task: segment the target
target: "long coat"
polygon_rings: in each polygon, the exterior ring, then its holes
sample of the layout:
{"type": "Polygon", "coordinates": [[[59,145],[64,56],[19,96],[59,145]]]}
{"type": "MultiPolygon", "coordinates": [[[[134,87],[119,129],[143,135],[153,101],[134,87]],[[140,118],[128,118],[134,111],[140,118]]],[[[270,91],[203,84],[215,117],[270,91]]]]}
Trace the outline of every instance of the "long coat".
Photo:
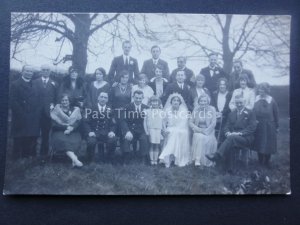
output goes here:
{"type": "Polygon", "coordinates": [[[270,97],[270,98],[269,102],[263,99],[259,99],[255,102],[254,109],[256,116],[258,122],[255,137],[255,141],[254,150],[255,150],[260,153],[267,154],[272,154],[276,152],[277,150],[277,138],[276,129],[279,127],[278,122],[278,108],[277,104],[274,99],[270,97]]]}
{"type": "MultiPolygon", "coordinates": [[[[226,99],[224,107],[222,112],[223,120],[224,124],[226,122],[228,115],[230,112],[231,111],[229,107],[229,104],[232,97],[232,93],[231,92],[227,92],[226,97],[226,99]]],[[[220,111],[218,107],[218,93],[220,92],[216,91],[212,94],[211,99],[211,105],[214,106],[217,112],[221,112],[220,111]]]]}
{"type": "Polygon", "coordinates": [[[32,81],[26,82],[22,77],[12,83],[10,89],[10,104],[12,115],[12,126],[11,135],[14,137],[34,137],[39,136],[40,127],[41,105],[41,100],[36,88],[33,87],[32,81]]]}
{"type": "MultiPolygon", "coordinates": [[[[141,70],[141,74],[142,73],[146,74],[149,80],[155,77],[155,66],[153,62],[153,59],[149,59],[149,60],[144,61],[143,66],[141,70]]],[[[169,70],[168,63],[165,61],[159,58],[157,64],[161,66],[162,68],[162,73],[164,78],[169,79],[169,70]]]]}
{"type": "Polygon", "coordinates": [[[43,78],[39,78],[33,81],[33,86],[36,90],[41,99],[42,105],[42,109],[43,113],[49,117],[50,117],[50,104],[53,104],[54,107],[56,103],[56,98],[58,89],[58,85],[53,80],[49,78],[49,79],[45,88],[42,79],[43,78]]]}
{"type": "Polygon", "coordinates": [[[223,69],[219,67],[215,67],[213,71],[213,75],[211,77],[210,71],[210,67],[204,67],[206,68],[202,68],[200,72],[205,78],[205,82],[204,87],[205,87],[212,93],[218,89],[217,85],[220,78],[224,78],[228,79],[228,76],[223,69]]]}
{"type": "Polygon", "coordinates": [[[113,84],[114,82],[118,82],[120,77],[120,73],[125,70],[129,72],[129,81],[132,82],[136,82],[139,73],[138,62],[135,58],[134,58],[130,56],[129,59],[128,65],[125,65],[123,57],[123,55],[120,56],[116,57],[115,57],[112,62],[111,65],[108,75],[108,80],[110,84],[113,84]]]}

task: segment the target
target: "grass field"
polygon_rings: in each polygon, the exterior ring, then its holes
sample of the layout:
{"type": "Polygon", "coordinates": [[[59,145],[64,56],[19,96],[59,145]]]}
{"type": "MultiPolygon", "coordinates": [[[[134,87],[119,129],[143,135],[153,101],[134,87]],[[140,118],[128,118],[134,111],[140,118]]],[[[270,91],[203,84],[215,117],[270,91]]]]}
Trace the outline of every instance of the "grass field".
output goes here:
{"type": "Polygon", "coordinates": [[[7,161],[4,194],[67,194],[78,195],[82,194],[105,195],[123,195],[121,194],[136,195],[145,194],[149,195],[156,194],[160,195],[169,194],[227,194],[232,192],[242,182],[255,170],[264,175],[270,177],[270,187],[271,193],[277,194],[290,192],[289,148],[289,129],[288,118],[280,119],[280,132],[278,136],[278,152],[273,156],[271,169],[261,168],[258,166],[255,153],[252,154],[252,159],[248,167],[238,170],[235,174],[231,175],[218,170],[215,168],[197,168],[192,165],[181,168],[176,167],[166,168],[158,166],[154,167],[143,165],[138,162],[133,162],[129,165],[93,164],[87,165],[80,169],[75,169],[71,168],[70,162],[45,162],[38,159],[28,160],[20,160],[16,162],[7,161]]]}
{"type": "Polygon", "coordinates": [[[145,194],[149,195],[156,194],[160,195],[169,194],[221,194],[236,193],[236,187],[239,187],[254,171],[258,171],[261,175],[268,176],[269,182],[270,193],[277,194],[290,193],[290,157],[289,112],[289,86],[273,86],[271,94],[277,102],[279,107],[280,121],[280,129],[278,135],[278,152],[272,157],[272,168],[261,168],[258,166],[255,152],[253,152],[251,160],[248,167],[238,170],[235,174],[231,175],[223,172],[215,168],[196,168],[192,165],[182,168],[172,167],[168,169],[159,166],[155,167],[146,166],[135,161],[128,165],[95,164],[87,165],[80,169],[73,169],[70,162],[45,162],[38,159],[28,160],[21,160],[14,162],[9,160],[11,145],[11,140],[8,140],[8,145],[5,178],[4,194],[70,194],[75,195],[86,194],[97,195],[101,194],[106,195],[120,195],[125,194],[134,195],[145,194]]]}

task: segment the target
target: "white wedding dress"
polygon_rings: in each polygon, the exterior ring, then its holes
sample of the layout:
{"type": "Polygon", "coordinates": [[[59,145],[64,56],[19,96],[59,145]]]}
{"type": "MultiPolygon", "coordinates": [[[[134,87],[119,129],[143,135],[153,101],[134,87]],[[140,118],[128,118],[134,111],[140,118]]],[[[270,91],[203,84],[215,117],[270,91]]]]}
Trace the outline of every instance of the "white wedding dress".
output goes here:
{"type": "Polygon", "coordinates": [[[170,101],[174,94],[169,97],[164,109],[166,116],[164,120],[166,131],[169,132],[165,140],[164,146],[162,151],[159,157],[160,161],[164,163],[168,168],[172,160],[174,160],[174,164],[180,167],[185,166],[191,162],[190,141],[189,135],[188,116],[188,111],[183,99],[179,94],[175,95],[181,99],[181,104],[177,112],[173,111],[170,101]]]}

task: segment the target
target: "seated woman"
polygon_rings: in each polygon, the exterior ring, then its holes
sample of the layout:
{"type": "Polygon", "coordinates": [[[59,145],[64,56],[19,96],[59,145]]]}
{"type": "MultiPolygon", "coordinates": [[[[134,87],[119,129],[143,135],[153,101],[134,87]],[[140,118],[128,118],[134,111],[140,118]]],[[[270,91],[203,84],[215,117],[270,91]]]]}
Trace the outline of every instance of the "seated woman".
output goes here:
{"type": "Polygon", "coordinates": [[[191,162],[189,133],[188,120],[189,115],[187,107],[182,96],[178,93],[174,93],[169,96],[164,109],[165,115],[166,115],[163,122],[163,132],[165,139],[164,146],[162,152],[159,157],[160,162],[164,163],[167,168],[170,167],[171,162],[174,161],[174,164],[180,167],[182,167],[187,165],[191,162]]]}
{"type": "Polygon", "coordinates": [[[190,90],[192,97],[194,105],[194,106],[198,104],[197,103],[199,96],[203,94],[208,94],[206,95],[210,96],[210,93],[208,89],[204,87],[205,82],[205,78],[202,74],[198,74],[195,78],[196,85],[190,89],[190,90]]]}
{"type": "Polygon", "coordinates": [[[94,75],[93,80],[90,84],[87,89],[87,107],[90,108],[96,104],[98,103],[98,97],[101,92],[104,92],[109,93],[110,91],[110,86],[108,82],[106,80],[105,82],[106,73],[104,69],[100,67],[96,69],[94,75]]]}
{"type": "Polygon", "coordinates": [[[257,151],[259,163],[264,166],[269,166],[269,162],[272,154],[276,153],[277,149],[277,130],[279,126],[278,123],[278,107],[276,102],[270,95],[270,84],[266,83],[259,84],[257,89],[258,91],[258,95],[256,99],[254,107],[254,111],[256,115],[256,120],[258,121],[257,128],[255,134],[254,150],[257,151]]]}
{"type": "Polygon", "coordinates": [[[253,88],[249,88],[249,80],[247,75],[245,74],[241,74],[239,80],[240,84],[240,88],[234,90],[232,96],[229,106],[230,110],[232,111],[237,108],[236,107],[235,100],[235,96],[243,96],[243,98],[245,102],[245,108],[250,109],[248,110],[253,110],[254,105],[256,96],[255,91],[253,88]]]}
{"type": "Polygon", "coordinates": [[[137,90],[143,91],[144,97],[142,101],[143,104],[148,105],[149,98],[154,95],[154,93],[153,89],[149,86],[147,85],[148,81],[148,79],[146,75],[142,73],[143,74],[139,74],[138,79],[138,83],[137,85],[133,85],[132,90],[132,103],[133,101],[133,93],[137,90]]]}
{"type": "Polygon", "coordinates": [[[54,151],[64,151],[68,157],[72,160],[73,167],[80,167],[84,165],[80,162],[75,154],[80,148],[81,140],[81,136],[78,130],[79,125],[81,122],[82,117],[79,108],[74,106],[74,107],[70,105],[70,98],[68,94],[62,94],[60,104],[57,104],[50,114],[52,121],[52,127],[51,144],[54,151]]]}
{"type": "Polygon", "coordinates": [[[193,132],[192,149],[192,160],[195,161],[195,166],[213,166],[213,162],[207,159],[205,155],[215,153],[217,149],[217,141],[215,137],[216,116],[216,112],[214,107],[209,105],[210,99],[207,94],[201,94],[198,99],[198,104],[195,108],[192,114],[189,124],[193,132]]]}

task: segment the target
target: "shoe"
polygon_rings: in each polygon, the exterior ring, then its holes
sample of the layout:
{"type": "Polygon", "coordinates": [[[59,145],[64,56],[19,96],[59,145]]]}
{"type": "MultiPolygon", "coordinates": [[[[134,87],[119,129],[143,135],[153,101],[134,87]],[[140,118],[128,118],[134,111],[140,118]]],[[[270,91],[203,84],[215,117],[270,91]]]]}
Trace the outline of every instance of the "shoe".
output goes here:
{"type": "Polygon", "coordinates": [[[72,162],[72,166],[75,167],[82,167],[83,165],[82,161],[81,163],[77,158],[77,160],[73,160],[72,162]]]}
{"type": "Polygon", "coordinates": [[[195,162],[195,166],[197,166],[197,167],[201,165],[200,162],[195,162]]]}
{"type": "Polygon", "coordinates": [[[221,156],[217,153],[213,153],[211,154],[207,154],[205,155],[207,159],[208,159],[213,162],[219,162],[221,160],[221,156]]]}

